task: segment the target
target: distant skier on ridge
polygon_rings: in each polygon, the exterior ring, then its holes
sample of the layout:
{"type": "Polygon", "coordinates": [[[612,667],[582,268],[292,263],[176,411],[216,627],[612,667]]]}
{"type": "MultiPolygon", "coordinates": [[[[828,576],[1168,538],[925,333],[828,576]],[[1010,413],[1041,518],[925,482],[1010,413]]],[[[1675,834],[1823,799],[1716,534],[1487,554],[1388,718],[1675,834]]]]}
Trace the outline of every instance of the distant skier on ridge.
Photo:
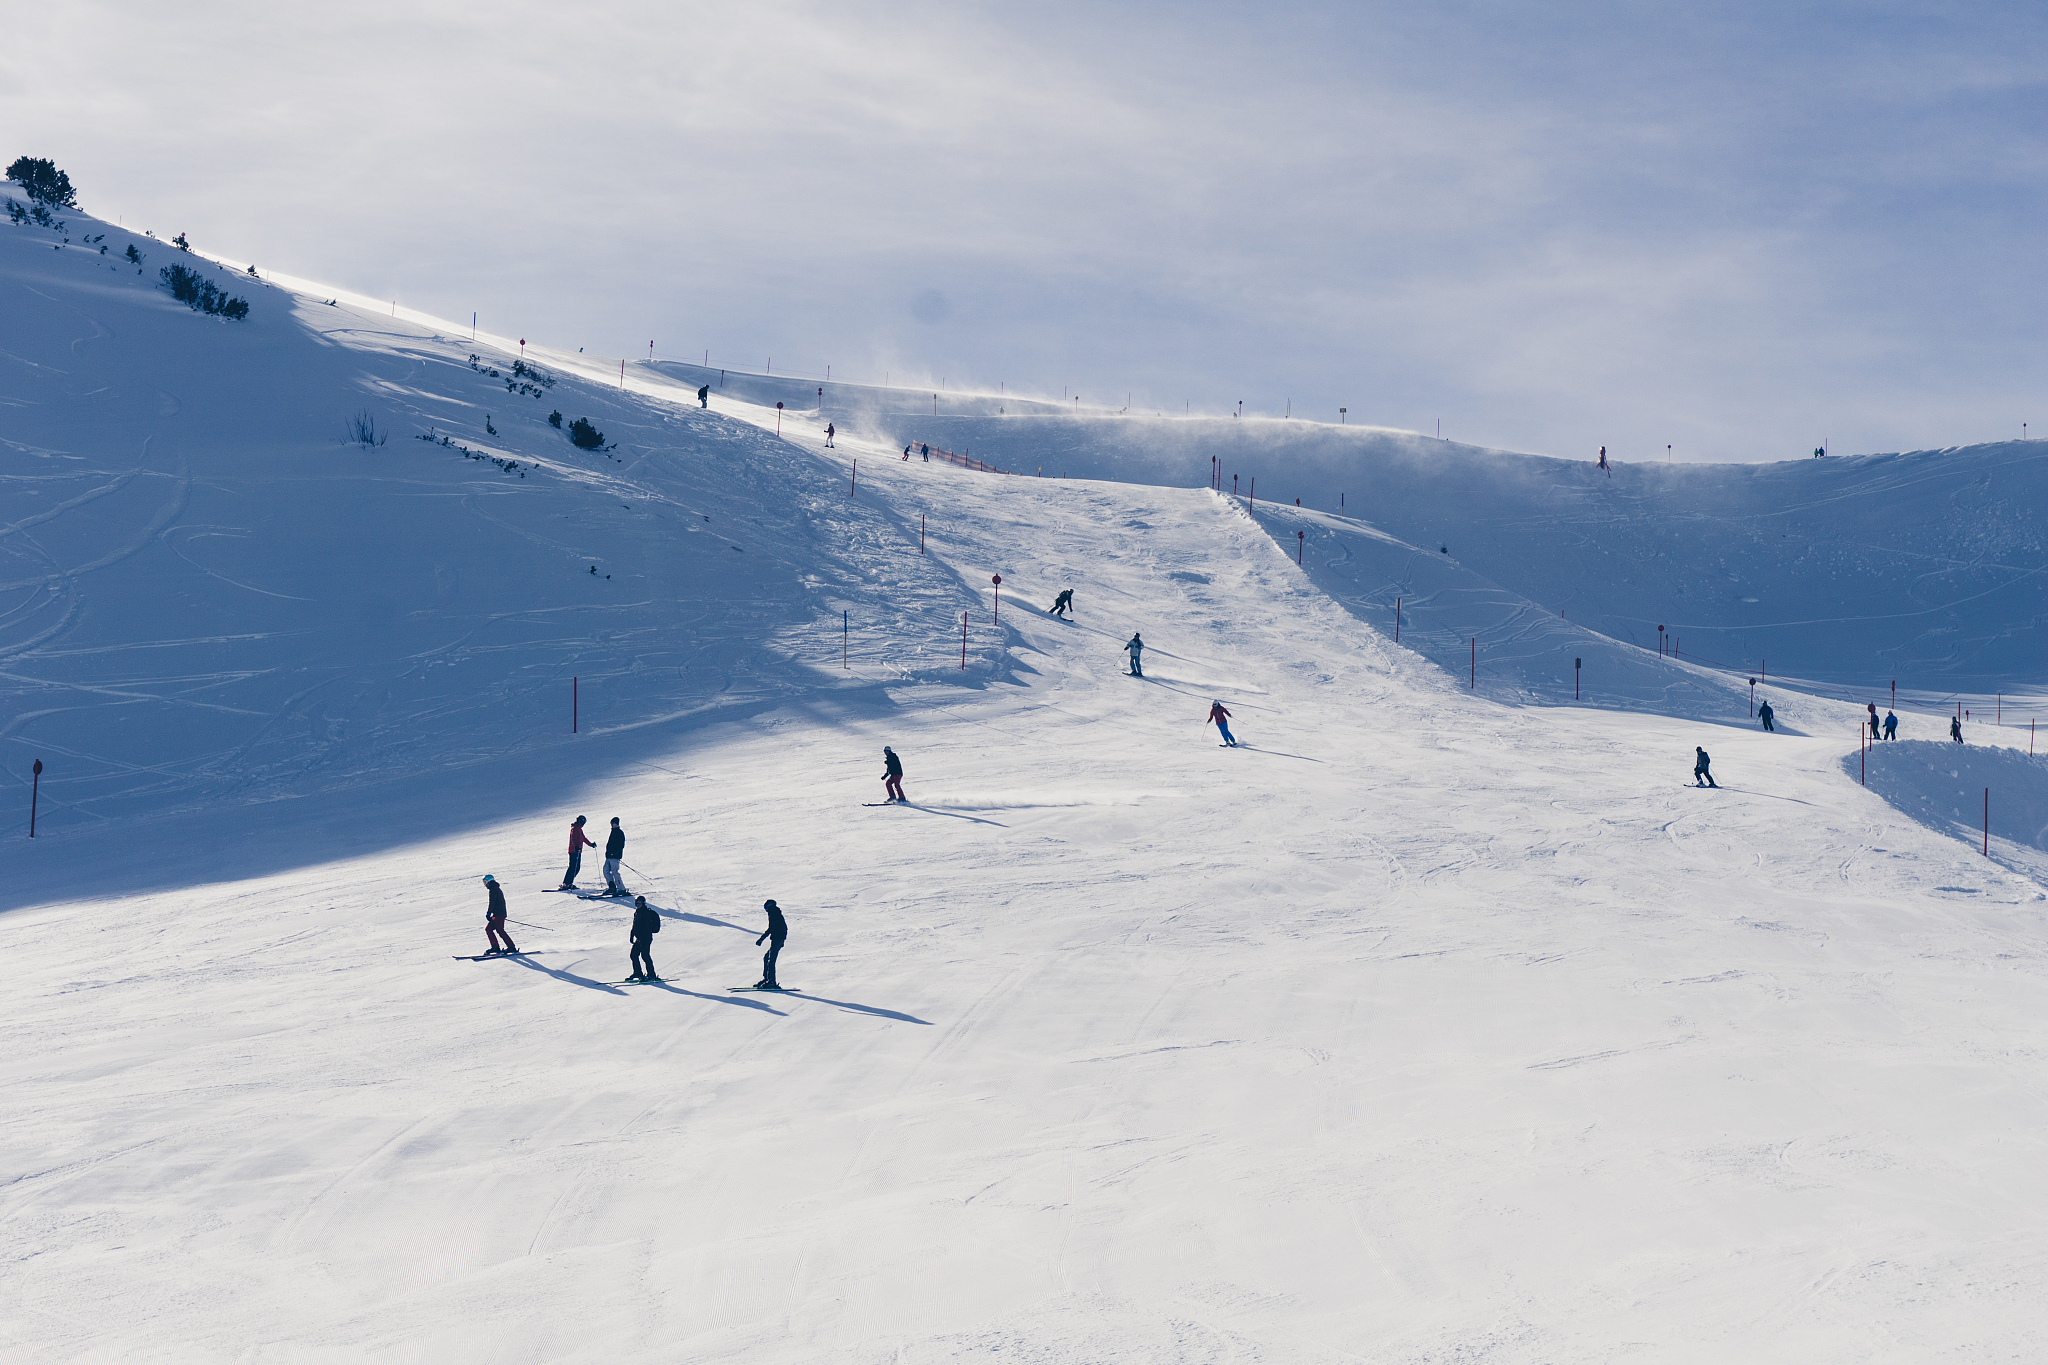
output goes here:
{"type": "Polygon", "coordinates": [[[493,875],[487,874],[482,879],[488,893],[486,921],[489,944],[487,955],[516,955],[518,951],[506,928],[507,904],[501,887],[493,875]]]}
{"type": "Polygon", "coordinates": [[[1071,587],[1063,590],[1057,595],[1052,608],[1052,614],[1071,620],[1070,614],[1073,594],[1071,587]]]}
{"type": "Polygon", "coordinates": [[[604,875],[607,887],[606,896],[622,896],[628,893],[619,874],[625,843],[625,835],[619,817],[612,817],[610,823],[611,827],[605,847],[604,875]]]}
{"type": "Polygon", "coordinates": [[[1961,727],[1960,718],[1951,718],[1950,736],[1953,741],[1959,744],[1964,743],[1961,727]]]}
{"type": "Polygon", "coordinates": [[[661,929],[660,915],[647,906],[643,895],[635,898],[635,911],[631,929],[631,957],[632,975],[627,979],[634,981],[659,981],[651,961],[651,937],[661,929]]]}
{"type": "Polygon", "coordinates": [[[579,815],[572,823],[568,848],[569,864],[559,890],[575,890],[582,857],[581,850],[585,847],[596,848],[595,842],[589,839],[583,829],[587,817],[579,815]]]}
{"type": "Polygon", "coordinates": [[[1237,742],[1234,738],[1227,723],[1231,714],[1219,700],[1214,700],[1207,720],[1217,726],[1221,734],[1224,745],[1237,748],[1237,742]]]}
{"type": "Polygon", "coordinates": [[[1710,771],[1710,757],[1703,747],[1696,747],[1695,785],[1719,788],[1710,771]]]}
{"type": "Polygon", "coordinates": [[[908,804],[902,790],[903,767],[900,760],[891,747],[884,745],[885,763],[885,803],[892,802],[908,804]]]}
{"type": "Polygon", "coordinates": [[[709,385],[705,384],[698,389],[697,396],[700,401],[700,407],[708,408],[708,401],[709,385]]]}
{"type": "Polygon", "coordinates": [[[1145,647],[1140,634],[1134,630],[1133,638],[1123,647],[1130,657],[1129,675],[1142,678],[1142,654],[1145,647]]]}
{"type": "Polygon", "coordinates": [[[1895,740],[1898,722],[1895,713],[1888,710],[1884,720],[1884,737],[1887,741],[1895,740]]]}

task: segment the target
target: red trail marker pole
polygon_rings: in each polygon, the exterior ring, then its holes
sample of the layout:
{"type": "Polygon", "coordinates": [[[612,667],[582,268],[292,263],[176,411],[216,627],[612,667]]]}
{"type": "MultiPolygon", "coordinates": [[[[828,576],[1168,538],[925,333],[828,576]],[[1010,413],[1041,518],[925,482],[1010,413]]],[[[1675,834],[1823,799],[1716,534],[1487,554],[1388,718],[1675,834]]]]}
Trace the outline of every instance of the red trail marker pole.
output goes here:
{"type": "Polygon", "coordinates": [[[43,770],[43,762],[38,758],[33,765],[31,822],[29,837],[35,837],[35,832],[37,808],[39,801],[39,785],[40,775],[43,770]]]}
{"type": "Polygon", "coordinates": [[[850,618],[850,611],[842,611],[842,669],[848,668],[848,634],[850,618]]]}
{"type": "Polygon", "coordinates": [[[1575,701],[1580,699],[1580,670],[1582,663],[1582,659],[1576,656],[1574,661],[1575,671],[1575,701]]]}
{"type": "Polygon", "coordinates": [[[963,609],[961,639],[961,661],[960,668],[964,671],[966,667],[967,635],[967,622],[968,612],[963,609]]]}
{"type": "Polygon", "coordinates": [[[580,699],[579,694],[580,678],[572,677],[572,733],[578,733],[580,699]]]}

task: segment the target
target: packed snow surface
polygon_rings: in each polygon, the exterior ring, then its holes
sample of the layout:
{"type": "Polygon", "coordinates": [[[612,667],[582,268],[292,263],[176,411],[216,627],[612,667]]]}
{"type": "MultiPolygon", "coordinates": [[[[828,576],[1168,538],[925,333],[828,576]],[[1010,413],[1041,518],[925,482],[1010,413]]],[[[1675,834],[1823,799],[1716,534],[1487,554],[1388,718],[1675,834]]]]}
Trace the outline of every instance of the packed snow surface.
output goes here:
{"type": "Polygon", "coordinates": [[[1573,707],[1533,645],[1469,676],[1372,619],[1377,584],[1340,566],[1414,536],[1319,507],[1270,513],[1201,486],[999,477],[901,457],[897,432],[821,450],[817,422],[721,398],[647,368],[609,385],[600,366],[294,284],[250,282],[246,324],[204,319],[153,287],[165,247],[141,238],[145,275],[42,229],[2,229],[6,770],[25,800],[31,759],[45,760],[38,838],[12,840],[0,939],[10,970],[0,1158],[1,1355],[36,1361],[1435,1362],[1996,1360],[2041,1353],[2044,1226],[2042,781],[2015,698],[1955,747],[1926,696],[1899,744],[1860,752],[1857,704],[1769,687],[1782,732],[1755,728],[1745,681],[1570,623],[1539,639],[1608,661],[1617,696],[1573,707]],[[555,892],[574,815],[626,827],[626,881],[662,912],[657,985],[626,984],[629,904],[555,892]],[[481,961],[484,872],[505,883],[521,958],[481,961]],[[789,913],[781,996],[752,992],[767,896],[789,913]],[[1970,784],[2023,788],[1982,855],[1967,821],[1970,784]],[[883,743],[904,756],[910,805],[878,808],[883,743]],[[578,450],[546,417],[589,418],[615,450],[578,450]],[[340,441],[358,411],[390,433],[382,447],[340,441]],[[1243,746],[1225,749],[1203,718],[1220,699],[1243,746]],[[1694,746],[1710,749],[1718,789],[1693,784],[1694,746]]]}

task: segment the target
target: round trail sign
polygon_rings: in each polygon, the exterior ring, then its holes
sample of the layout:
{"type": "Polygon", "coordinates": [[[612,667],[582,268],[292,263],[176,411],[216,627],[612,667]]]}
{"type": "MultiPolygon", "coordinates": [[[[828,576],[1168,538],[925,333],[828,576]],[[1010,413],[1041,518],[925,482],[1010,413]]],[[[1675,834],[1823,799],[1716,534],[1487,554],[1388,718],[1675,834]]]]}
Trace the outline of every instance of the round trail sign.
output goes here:
{"type": "Polygon", "coordinates": [[[1000,586],[1002,579],[1000,573],[992,575],[992,581],[995,585],[1000,586]]]}

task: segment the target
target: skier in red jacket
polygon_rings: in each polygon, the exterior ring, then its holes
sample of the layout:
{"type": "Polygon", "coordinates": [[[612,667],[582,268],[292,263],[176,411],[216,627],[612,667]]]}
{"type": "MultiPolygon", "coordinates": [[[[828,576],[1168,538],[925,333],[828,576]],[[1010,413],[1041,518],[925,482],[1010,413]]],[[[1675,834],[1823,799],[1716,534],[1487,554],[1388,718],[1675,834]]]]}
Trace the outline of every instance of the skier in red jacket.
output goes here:
{"type": "Polygon", "coordinates": [[[587,817],[578,815],[571,826],[568,849],[569,861],[567,872],[559,890],[576,890],[575,880],[580,870],[582,847],[596,848],[595,842],[589,839],[583,829],[587,817]]]}
{"type": "Polygon", "coordinates": [[[1237,747],[1237,742],[1232,735],[1227,722],[1231,714],[1222,704],[1220,700],[1212,701],[1211,710],[1208,717],[1208,721],[1217,725],[1225,745],[1231,747],[1237,747]]]}

